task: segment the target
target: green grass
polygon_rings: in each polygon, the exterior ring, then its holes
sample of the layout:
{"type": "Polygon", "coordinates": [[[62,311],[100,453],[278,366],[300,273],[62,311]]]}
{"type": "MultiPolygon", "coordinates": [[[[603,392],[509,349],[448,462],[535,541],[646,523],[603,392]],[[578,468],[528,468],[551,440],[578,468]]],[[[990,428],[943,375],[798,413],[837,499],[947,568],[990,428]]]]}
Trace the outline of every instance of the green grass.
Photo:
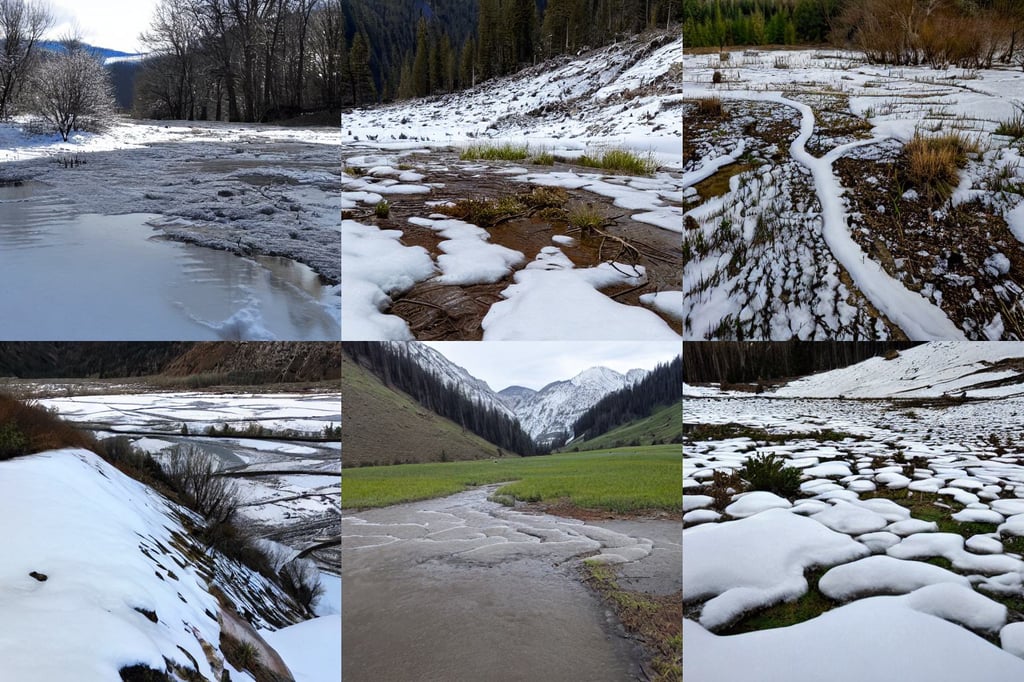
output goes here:
{"type": "Polygon", "coordinates": [[[591,233],[595,230],[599,229],[603,226],[605,219],[601,212],[592,206],[588,205],[577,204],[568,211],[568,224],[572,227],[581,230],[584,234],[591,233]]]}
{"type": "Polygon", "coordinates": [[[641,155],[625,149],[610,149],[605,151],[599,156],[583,155],[574,162],[584,166],[623,172],[638,175],[651,175],[657,170],[658,165],[651,152],[641,155]]]}
{"type": "Polygon", "coordinates": [[[474,486],[512,481],[498,490],[497,494],[531,502],[553,503],[568,500],[577,507],[623,513],[645,510],[681,511],[680,479],[681,475],[681,458],[678,444],[512,459],[417,464],[346,469],[342,480],[342,504],[344,508],[380,507],[403,502],[450,495],[474,486]]]}
{"type": "Polygon", "coordinates": [[[682,443],[682,410],[679,404],[664,406],[646,418],[625,424],[592,439],[569,445],[566,451],[585,451],[627,446],[635,446],[659,444],[682,443]]]}
{"type": "Polygon", "coordinates": [[[805,570],[805,577],[808,583],[808,592],[795,600],[776,604],[744,618],[721,633],[730,635],[775,628],[786,627],[812,619],[837,606],[817,589],[818,582],[825,571],[819,568],[805,570]]]}
{"type": "Polygon", "coordinates": [[[485,143],[468,145],[460,154],[460,160],[523,160],[529,156],[529,145],[525,143],[520,144],[506,143],[500,144],[485,143]]]}

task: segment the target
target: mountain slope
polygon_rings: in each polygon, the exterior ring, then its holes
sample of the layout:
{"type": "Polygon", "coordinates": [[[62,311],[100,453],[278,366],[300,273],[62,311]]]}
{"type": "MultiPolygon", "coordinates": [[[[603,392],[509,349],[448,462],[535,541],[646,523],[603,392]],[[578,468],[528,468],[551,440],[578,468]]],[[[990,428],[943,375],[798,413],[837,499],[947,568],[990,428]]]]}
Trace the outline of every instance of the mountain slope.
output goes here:
{"type": "Polygon", "coordinates": [[[200,374],[223,375],[224,379],[279,382],[332,380],[339,378],[340,343],[318,342],[85,342],[0,342],[0,376],[12,376],[22,378],[72,378],[76,377],[121,378],[161,374],[173,377],[183,377],[200,374]]]}
{"type": "Polygon", "coordinates": [[[966,393],[966,397],[984,397],[1024,395],[1024,342],[987,343],[933,342],[891,354],[889,359],[877,357],[844,368],[805,377],[778,388],[773,394],[780,397],[804,397],[891,398],[910,397],[923,398],[966,393]]]}
{"type": "Polygon", "coordinates": [[[387,386],[371,372],[343,354],[342,358],[343,430],[343,453],[342,462],[345,467],[433,461],[478,459],[497,456],[498,450],[496,446],[423,407],[406,394],[387,386]],[[386,430],[386,438],[382,437],[381,430],[386,430]]]}
{"type": "Polygon", "coordinates": [[[511,418],[516,416],[506,403],[491,388],[487,383],[476,378],[463,368],[447,359],[444,355],[426,345],[416,342],[405,343],[388,342],[389,346],[403,348],[420,366],[429,371],[444,382],[455,385],[461,393],[471,400],[479,403],[511,418]]]}
{"type": "Polygon", "coordinates": [[[400,136],[449,144],[455,139],[485,135],[521,138],[584,139],[602,138],[613,143],[655,152],[668,168],[682,168],[682,156],[679,142],[682,111],[682,42],[677,33],[661,31],[630,37],[615,44],[576,56],[560,56],[509,76],[489,80],[468,91],[347,112],[341,138],[342,143],[369,139],[400,140],[400,136]]]}
{"type": "Polygon", "coordinates": [[[67,448],[0,462],[0,518],[4,519],[3,559],[0,566],[0,658],[3,662],[2,678],[27,682],[117,680],[121,669],[139,665],[172,676],[143,679],[221,679],[224,669],[236,680],[243,676],[226,662],[227,630],[252,643],[263,661],[273,661],[275,653],[253,630],[290,624],[299,619],[286,596],[261,576],[203,546],[187,528],[196,519],[143,484],[129,478],[90,451],[67,448]]]}
{"type": "Polygon", "coordinates": [[[572,426],[579,417],[606,395],[630,385],[647,375],[645,370],[633,369],[626,376],[605,367],[593,367],[568,380],[553,382],[535,392],[516,386],[504,389],[498,393],[499,397],[508,402],[525,430],[539,443],[547,444],[572,435],[572,426]]]}
{"type": "Polygon", "coordinates": [[[625,424],[592,439],[570,443],[563,449],[567,451],[576,451],[599,450],[621,447],[682,443],[682,411],[681,404],[663,406],[649,416],[625,424]]]}

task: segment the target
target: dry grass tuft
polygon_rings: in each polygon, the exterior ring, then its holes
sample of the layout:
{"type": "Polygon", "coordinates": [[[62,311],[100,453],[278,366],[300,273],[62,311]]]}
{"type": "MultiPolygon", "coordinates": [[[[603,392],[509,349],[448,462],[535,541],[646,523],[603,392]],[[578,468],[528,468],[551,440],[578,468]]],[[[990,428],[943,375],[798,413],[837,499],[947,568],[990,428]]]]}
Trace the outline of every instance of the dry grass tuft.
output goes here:
{"type": "Polygon", "coordinates": [[[703,117],[712,118],[720,118],[724,116],[724,111],[720,97],[702,97],[697,100],[698,113],[703,117]]]}
{"type": "Polygon", "coordinates": [[[931,198],[946,199],[959,182],[959,169],[966,165],[968,153],[978,153],[978,143],[959,133],[950,133],[940,136],[926,137],[918,133],[905,147],[908,180],[920,191],[931,198]]]}

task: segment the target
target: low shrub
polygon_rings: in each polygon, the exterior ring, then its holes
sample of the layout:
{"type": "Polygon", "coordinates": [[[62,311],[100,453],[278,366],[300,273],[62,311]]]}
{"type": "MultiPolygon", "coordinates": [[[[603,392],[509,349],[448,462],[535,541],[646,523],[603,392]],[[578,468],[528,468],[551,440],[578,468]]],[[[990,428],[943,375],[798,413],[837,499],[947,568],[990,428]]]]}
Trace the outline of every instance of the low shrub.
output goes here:
{"type": "Polygon", "coordinates": [[[757,454],[745,460],[744,465],[738,472],[739,477],[745,481],[749,490],[758,490],[771,492],[781,496],[788,497],[794,496],[799,490],[800,484],[800,470],[793,467],[786,466],[783,458],[774,454],[757,454]]]}
{"type": "Polygon", "coordinates": [[[8,395],[0,395],[0,459],[4,459],[49,450],[72,447],[98,451],[97,443],[90,435],[79,430],[71,424],[60,418],[57,413],[30,401],[22,401],[8,395]]]}
{"type": "Polygon", "coordinates": [[[385,218],[389,217],[390,211],[390,203],[386,199],[382,199],[375,205],[375,213],[376,217],[381,218],[385,218]]]}

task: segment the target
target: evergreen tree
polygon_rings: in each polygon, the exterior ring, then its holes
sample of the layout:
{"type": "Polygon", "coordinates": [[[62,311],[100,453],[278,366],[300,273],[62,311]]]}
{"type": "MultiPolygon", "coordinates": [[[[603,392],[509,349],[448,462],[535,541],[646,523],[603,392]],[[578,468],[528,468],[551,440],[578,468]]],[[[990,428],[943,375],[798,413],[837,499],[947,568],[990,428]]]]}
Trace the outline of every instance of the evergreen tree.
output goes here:
{"type": "Polygon", "coordinates": [[[349,55],[349,64],[350,82],[353,102],[357,106],[364,103],[370,103],[376,99],[376,91],[370,66],[368,45],[364,36],[360,33],[354,37],[349,55]]]}
{"type": "Polygon", "coordinates": [[[412,73],[413,79],[413,88],[418,98],[430,94],[430,50],[428,42],[428,29],[426,20],[421,17],[417,31],[417,41],[412,73]]]}

